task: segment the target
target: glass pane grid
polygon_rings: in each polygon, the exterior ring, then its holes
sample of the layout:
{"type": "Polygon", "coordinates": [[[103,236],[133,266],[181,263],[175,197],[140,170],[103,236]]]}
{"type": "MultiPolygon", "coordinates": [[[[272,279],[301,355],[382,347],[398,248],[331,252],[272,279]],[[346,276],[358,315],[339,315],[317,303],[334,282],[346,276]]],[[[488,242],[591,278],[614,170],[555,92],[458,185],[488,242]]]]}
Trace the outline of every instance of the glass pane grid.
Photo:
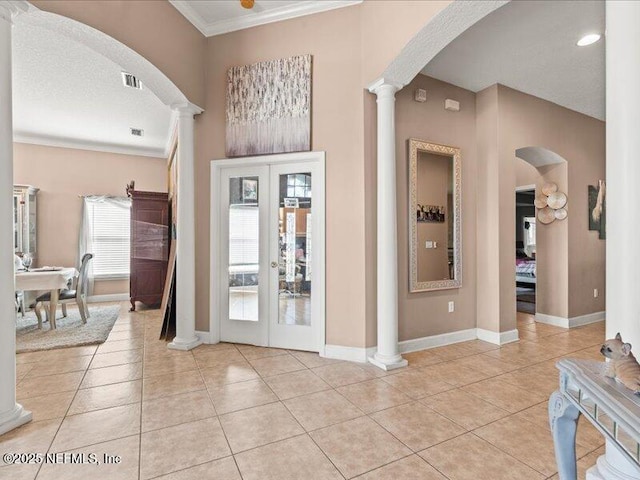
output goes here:
{"type": "Polygon", "coordinates": [[[279,287],[278,324],[309,326],[311,322],[311,235],[310,222],[312,207],[309,199],[311,195],[311,174],[307,173],[300,174],[286,174],[280,176],[279,205],[279,230],[278,234],[279,248],[279,287]],[[284,201],[295,197],[296,202],[284,201]]]}
{"type": "Polygon", "coordinates": [[[259,282],[259,265],[260,261],[259,248],[259,232],[260,228],[258,198],[258,177],[235,177],[229,179],[229,222],[228,229],[229,233],[228,246],[229,250],[228,265],[229,320],[258,321],[259,317],[259,304],[258,300],[259,282]]]}

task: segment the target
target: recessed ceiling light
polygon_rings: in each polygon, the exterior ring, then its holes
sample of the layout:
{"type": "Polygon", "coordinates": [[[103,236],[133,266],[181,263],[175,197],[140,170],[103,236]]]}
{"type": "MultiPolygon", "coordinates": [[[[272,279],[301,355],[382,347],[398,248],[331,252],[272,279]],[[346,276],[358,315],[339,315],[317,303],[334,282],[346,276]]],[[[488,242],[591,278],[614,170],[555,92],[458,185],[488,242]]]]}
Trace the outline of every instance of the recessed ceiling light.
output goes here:
{"type": "Polygon", "coordinates": [[[587,46],[597,42],[601,37],[601,35],[596,33],[592,33],[594,34],[588,34],[582,37],[577,43],[578,46],[587,46]]]}

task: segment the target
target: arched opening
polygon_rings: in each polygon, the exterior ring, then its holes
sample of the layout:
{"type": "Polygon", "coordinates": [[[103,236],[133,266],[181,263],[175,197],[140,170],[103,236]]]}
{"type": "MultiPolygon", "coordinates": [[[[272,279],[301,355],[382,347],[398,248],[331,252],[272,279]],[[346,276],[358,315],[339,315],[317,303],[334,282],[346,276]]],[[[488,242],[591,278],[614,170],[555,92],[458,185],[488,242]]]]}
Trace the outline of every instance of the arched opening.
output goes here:
{"type": "Polygon", "coordinates": [[[135,51],[108,35],[100,31],[69,18],[43,11],[29,4],[27,11],[15,17],[14,24],[26,24],[47,29],[66,36],[93,50],[119,65],[126,71],[133,73],[145,84],[148,89],[156,95],[161,102],[170,107],[176,105],[187,103],[188,99],[168,77],[154,65],[135,51]]]}
{"type": "Polygon", "coordinates": [[[562,259],[568,250],[568,228],[561,223],[566,219],[567,205],[552,204],[555,207],[564,209],[553,219],[549,219],[539,213],[546,205],[549,192],[543,193],[544,188],[557,188],[559,192],[565,192],[569,182],[567,176],[568,168],[567,161],[556,153],[543,147],[530,146],[515,149],[515,224],[514,237],[516,252],[515,260],[516,278],[516,318],[520,338],[532,338],[536,335],[534,322],[549,315],[558,315],[561,310],[568,309],[567,289],[557,288],[560,283],[568,283],[568,263],[562,259]]]}
{"type": "MultiPolygon", "coordinates": [[[[46,115],[54,133],[47,139],[41,134],[36,142],[24,135],[16,139],[28,146],[43,149],[54,147],[58,149],[56,159],[81,162],[88,159],[98,162],[92,154],[99,151],[100,168],[83,167],[83,174],[79,174],[79,169],[49,165],[42,168],[25,167],[13,168],[14,158],[12,151],[20,151],[23,147],[14,147],[12,140],[11,101],[4,102],[2,138],[3,158],[3,190],[6,194],[0,206],[6,220],[12,209],[10,194],[13,174],[38,173],[46,175],[48,170],[59,180],[57,188],[68,194],[69,183],[74,183],[76,190],[72,196],[75,204],[83,204],[79,197],[99,195],[104,199],[117,196],[126,197],[125,187],[132,177],[121,178],[115,173],[136,162],[145,165],[136,169],[143,188],[145,184],[157,186],[147,189],[161,192],[167,189],[167,152],[173,140],[177,139],[176,160],[179,182],[185,194],[179,205],[181,210],[175,230],[185,239],[185,244],[194,237],[193,200],[191,193],[193,189],[193,115],[202,112],[199,108],[189,103],[187,98],[166,75],[138,53],[108,35],[71,19],[42,11],[25,2],[13,2],[7,6],[0,6],[2,43],[1,54],[3,59],[10,60],[12,56],[12,41],[16,40],[18,51],[36,46],[35,58],[29,57],[21,66],[19,61],[13,61],[13,68],[17,65],[25,71],[32,67],[39,76],[39,84],[29,84],[36,98],[32,107],[21,113],[24,126],[32,117],[34,125],[43,119],[38,116],[38,102],[44,103],[48,94],[52,98],[58,96],[73,101],[73,81],[65,82],[58,69],[55,78],[44,75],[46,67],[56,69],[55,60],[59,59],[60,65],[71,66],[66,74],[70,77],[80,73],[80,69],[75,70],[72,65],[74,59],[83,66],[87,89],[78,93],[76,114],[84,108],[86,113],[91,116],[92,128],[83,129],[84,125],[74,117],[73,109],[66,109],[58,102],[60,108],[58,114],[50,108],[46,115]],[[110,80],[115,79],[111,98],[118,98],[117,90],[134,86],[122,81],[121,74],[129,73],[135,76],[144,86],[145,91],[139,98],[138,108],[147,108],[153,111],[151,116],[162,116],[164,120],[148,129],[149,138],[160,136],[160,147],[155,149],[127,148],[132,145],[120,145],[115,141],[106,145],[90,136],[103,128],[115,138],[129,135],[140,137],[144,135],[136,125],[129,125],[127,119],[135,117],[135,104],[133,109],[127,104],[123,115],[118,116],[111,105],[103,103],[104,111],[100,111],[100,104],[108,95],[100,89],[97,80],[102,69],[107,69],[110,80]],[[76,138],[69,139],[60,127],[66,124],[75,126],[79,132],[76,138]],[[146,160],[155,161],[153,179],[149,180],[145,175],[146,160]],[[112,131],[108,123],[117,116],[118,123],[112,131]],[[107,176],[113,181],[107,186],[100,182],[107,176]],[[58,50],[45,42],[57,42],[58,50]],[[29,38],[29,32],[35,32],[37,39],[29,38]],[[69,140],[76,140],[75,147],[67,144],[69,140]],[[37,59],[38,54],[50,57],[37,59]],[[114,165],[102,164],[114,160],[114,165]],[[92,66],[96,71],[87,70],[87,63],[89,70],[92,66]],[[39,50],[37,41],[41,41],[39,50]]],[[[31,420],[31,413],[16,403],[16,342],[14,322],[7,322],[2,335],[1,358],[0,393],[0,434],[8,431],[31,420]]],[[[183,349],[193,348],[200,341],[195,334],[195,315],[191,312],[194,294],[193,288],[194,264],[193,251],[182,255],[183,288],[177,299],[178,309],[187,319],[192,319],[192,326],[182,320],[177,322],[177,334],[170,348],[183,349]],[[186,310],[180,305],[187,305],[186,310]]],[[[114,232],[127,229],[126,233],[117,236],[119,261],[128,268],[129,260],[128,242],[129,234],[129,206],[119,205],[119,209],[110,204],[111,208],[102,208],[102,228],[105,252],[109,249],[111,239],[116,236],[114,232]],[[120,221],[117,229],[106,221],[120,221]]],[[[2,272],[1,287],[4,298],[19,297],[18,293],[27,290],[38,290],[37,295],[49,290],[38,283],[38,288],[28,285],[18,288],[14,271],[18,266],[17,262],[2,272]]],[[[62,207],[49,210],[38,208],[42,213],[46,213],[54,232],[49,239],[56,237],[55,230],[64,231],[66,223],[73,216],[72,225],[77,228],[81,215],[62,207]]],[[[48,300],[50,329],[55,328],[54,318],[58,304],[60,289],[67,288],[67,284],[54,284],[48,300]]],[[[5,67],[0,85],[3,97],[11,97],[12,61],[2,62],[5,67]]],[[[36,225],[34,212],[24,214],[25,235],[35,243],[35,232],[41,227],[39,218],[36,225]]],[[[77,305],[78,316],[82,318],[84,325],[88,324],[91,317],[85,304],[86,297],[74,294],[73,299],[77,305]]],[[[35,349],[59,348],[77,345],[72,339],[60,340],[62,336],[44,348],[40,345],[35,349]]],[[[110,332],[123,306],[119,305],[110,312],[104,337],[110,332]]],[[[77,265],[74,258],[67,265],[65,281],[78,276],[78,272],[71,273],[77,265]]],[[[10,241],[3,243],[3,251],[18,251],[12,238],[4,238],[10,241]]],[[[25,207],[19,207],[14,194],[13,206],[14,218],[25,207]]],[[[48,155],[39,151],[38,161],[53,160],[54,155],[48,155]]],[[[13,309],[13,302],[4,302],[6,315],[13,309]]],[[[132,101],[132,97],[124,94],[119,98],[125,103],[132,101]]],[[[129,281],[124,279],[125,296],[129,294],[129,281]]],[[[126,278],[128,274],[123,270],[118,272],[118,279],[126,278]]],[[[84,288],[87,283],[79,281],[76,292],[84,288]]],[[[35,202],[29,196],[29,208],[35,210],[35,202]]],[[[169,232],[162,220],[149,220],[154,224],[161,224],[169,232]]],[[[33,301],[36,306],[47,301],[41,299],[33,301]]],[[[43,260],[44,264],[55,265],[61,264],[43,260]]],[[[94,249],[97,243],[96,235],[92,239],[94,249]]],[[[62,316],[67,317],[66,308],[62,308],[62,316]]],[[[14,81],[22,79],[19,75],[13,75],[14,81]]],[[[101,340],[93,335],[93,344],[101,340]]],[[[36,157],[33,150],[29,150],[32,159],[36,157]]],[[[93,232],[97,231],[96,223],[92,223],[93,232]]],[[[46,109],[43,105],[40,111],[44,115],[46,109]]],[[[82,277],[85,269],[80,267],[82,277]]],[[[81,236],[76,233],[74,240],[81,236]]],[[[112,275],[108,271],[104,277],[112,275]]],[[[30,196],[33,189],[28,189],[30,196]]],[[[104,253],[103,258],[110,256],[104,253]]],[[[24,350],[33,349],[27,346],[24,350]]],[[[101,328],[94,324],[94,328],[101,328]]]]}
{"type": "MultiPolygon", "coordinates": [[[[404,145],[408,137],[462,148],[463,287],[455,291],[408,294],[403,283],[404,269],[408,261],[404,248],[405,188],[402,181],[397,182],[398,254],[398,327],[400,343],[418,336],[434,336],[475,327],[479,338],[500,344],[518,341],[514,274],[515,244],[515,152],[539,168],[565,171],[563,188],[570,198],[571,212],[586,210],[586,196],[581,194],[589,184],[597,184],[604,171],[604,43],[596,44],[588,51],[576,45],[585,28],[604,32],[604,2],[557,2],[551,15],[548,6],[529,1],[463,5],[454,2],[416,35],[370,90],[378,95],[378,163],[384,154],[396,165],[396,178],[406,178],[404,145]],[[436,35],[441,21],[455,25],[457,20],[446,17],[458,8],[465,9],[466,28],[451,34],[436,35]],[[401,89],[396,95],[395,128],[380,105],[391,91],[401,89]],[[385,124],[395,129],[395,158],[389,155],[385,137],[380,136],[385,124]],[[532,57],[530,62],[521,62],[523,52],[538,51],[546,52],[532,57]],[[555,163],[561,158],[575,158],[574,163],[555,163]],[[426,102],[418,102],[419,91],[426,97],[426,102]],[[426,322],[423,311],[433,312],[426,322]],[[458,308],[467,315],[456,315],[458,308]],[[545,74],[552,68],[554,76],[545,74]]],[[[554,325],[566,327],[604,320],[604,302],[592,291],[601,294],[604,287],[604,244],[583,228],[578,213],[569,213],[567,221],[558,221],[548,229],[568,229],[553,266],[567,272],[554,280],[554,300],[549,303],[543,320],[554,325]],[[568,257],[568,245],[583,244],[595,261],[568,257]],[[580,282],[589,282],[589,288],[579,289],[580,282]],[[591,266],[588,276],[578,274],[591,266]],[[568,295],[572,285],[576,295],[568,295]]],[[[393,188],[379,173],[377,191],[393,188]]],[[[385,223],[389,217],[378,204],[378,223],[385,223]]]]}

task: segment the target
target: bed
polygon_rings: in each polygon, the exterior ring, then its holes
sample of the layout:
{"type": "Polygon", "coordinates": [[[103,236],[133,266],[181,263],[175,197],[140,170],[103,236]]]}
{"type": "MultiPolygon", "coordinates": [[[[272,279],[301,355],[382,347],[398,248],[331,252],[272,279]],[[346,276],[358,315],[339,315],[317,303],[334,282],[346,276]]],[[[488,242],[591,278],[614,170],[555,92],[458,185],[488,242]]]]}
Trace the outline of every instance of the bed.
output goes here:
{"type": "Polygon", "coordinates": [[[530,286],[535,288],[536,280],[536,263],[535,259],[528,259],[516,259],[516,284],[526,284],[526,286],[530,286]]]}

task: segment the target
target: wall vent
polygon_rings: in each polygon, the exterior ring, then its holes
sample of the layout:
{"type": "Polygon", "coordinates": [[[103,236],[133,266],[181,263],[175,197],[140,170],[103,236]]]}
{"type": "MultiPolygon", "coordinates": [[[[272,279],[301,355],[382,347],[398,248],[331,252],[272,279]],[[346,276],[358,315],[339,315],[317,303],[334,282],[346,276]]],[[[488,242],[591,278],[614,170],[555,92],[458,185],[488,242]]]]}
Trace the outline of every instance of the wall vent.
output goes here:
{"type": "Polygon", "coordinates": [[[140,80],[132,74],[125,72],[121,72],[124,86],[138,89],[142,89],[142,84],[140,80]]]}
{"type": "Polygon", "coordinates": [[[131,135],[141,137],[144,135],[144,131],[143,129],[135,128],[130,128],[131,135]]]}

